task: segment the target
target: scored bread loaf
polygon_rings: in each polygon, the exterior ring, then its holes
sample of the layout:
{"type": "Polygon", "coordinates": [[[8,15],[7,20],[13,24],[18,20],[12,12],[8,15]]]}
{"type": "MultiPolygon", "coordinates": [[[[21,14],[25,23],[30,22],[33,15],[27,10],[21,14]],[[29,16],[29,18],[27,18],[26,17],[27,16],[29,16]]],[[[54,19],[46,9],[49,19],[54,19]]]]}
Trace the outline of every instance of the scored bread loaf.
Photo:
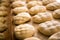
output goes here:
{"type": "Polygon", "coordinates": [[[28,12],[28,8],[26,7],[17,7],[13,9],[13,12],[16,14],[18,14],[22,12],[28,12]]]}
{"type": "Polygon", "coordinates": [[[60,32],[58,32],[56,33],[51,36],[50,36],[48,40],[60,40],[60,32]]]}
{"type": "Polygon", "coordinates": [[[35,23],[40,23],[52,20],[53,18],[51,13],[49,12],[45,12],[43,13],[39,13],[36,15],[32,17],[32,21],[35,23]]]}
{"type": "Polygon", "coordinates": [[[16,1],[12,3],[12,7],[14,8],[17,7],[21,7],[26,6],[26,2],[18,1],[16,1]]]}
{"type": "Polygon", "coordinates": [[[49,4],[45,7],[49,10],[53,10],[60,9],[60,3],[58,2],[54,2],[49,4]]]}
{"type": "Polygon", "coordinates": [[[53,12],[53,17],[56,18],[60,18],[60,9],[58,9],[53,12]]]}
{"type": "Polygon", "coordinates": [[[21,12],[23,13],[20,13],[15,16],[14,17],[14,23],[17,24],[22,24],[29,21],[30,19],[31,21],[31,15],[30,17],[29,13],[25,12],[21,12]]]}
{"type": "Polygon", "coordinates": [[[45,5],[55,2],[57,0],[42,0],[43,5],[45,5]]]}
{"type": "Polygon", "coordinates": [[[59,22],[55,20],[50,20],[52,21],[49,21],[39,24],[39,29],[38,27],[39,32],[40,32],[45,35],[49,36],[60,31],[60,22],[59,22]]]}
{"type": "Polygon", "coordinates": [[[29,1],[31,2],[27,3],[27,7],[30,9],[32,7],[33,7],[37,5],[42,6],[42,2],[40,1],[29,1]]]}
{"type": "Polygon", "coordinates": [[[22,39],[26,38],[31,37],[35,34],[35,30],[34,26],[33,26],[29,24],[22,24],[20,25],[15,27],[14,31],[15,33],[16,38],[21,39],[22,37],[22,39]]]}
{"type": "Polygon", "coordinates": [[[29,13],[32,15],[34,15],[38,13],[45,12],[46,11],[46,7],[44,6],[35,6],[33,7],[29,10],[29,13]],[[43,9],[44,9],[44,10],[43,11],[43,9]]]}

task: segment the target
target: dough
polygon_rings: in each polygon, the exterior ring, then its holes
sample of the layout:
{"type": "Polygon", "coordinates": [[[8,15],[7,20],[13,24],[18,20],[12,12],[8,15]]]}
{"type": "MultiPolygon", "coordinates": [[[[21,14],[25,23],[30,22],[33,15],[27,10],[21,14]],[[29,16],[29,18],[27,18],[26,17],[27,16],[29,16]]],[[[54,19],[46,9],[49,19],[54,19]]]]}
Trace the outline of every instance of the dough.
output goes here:
{"type": "Polygon", "coordinates": [[[24,39],[25,40],[41,40],[39,38],[35,37],[31,37],[24,39]]]}
{"type": "Polygon", "coordinates": [[[26,38],[31,37],[35,34],[35,29],[32,25],[28,24],[22,24],[20,25],[15,27],[14,31],[15,33],[16,38],[21,39],[22,37],[22,39],[26,38]]]}
{"type": "Polygon", "coordinates": [[[17,7],[21,7],[26,6],[26,2],[18,1],[16,1],[12,3],[13,8],[17,7]]]}
{"type": "Polygon", "coordinates": [[[7,20],[6,19],[5,17],[0,17],[0,22],[3,23],[7,20]]]}
{"type": "Polygon", "coordinates": [[[58,2],[54,2],[49,4],[45,7],[49,10],[53,10],[60,9],[60,3],[58,2]]]}
{"type": "Polygon", "coordinates": [[[4,16],[8,15],[8,12],[6,11],[0,11],[0,16],[4,16]]]}
{"type": "Polygon", "coordinates": [[[0,40],[5,40],[5,34],[4,33],[0,33],[0,40]]]}
{"type": "Polygon", "coordinates": [[[32,7],[29,11],[31,15],[34,15],[40,12],[45,12],[46,11],[46,7],[44,6],[36,6],[32,7]],[[43,9],[44,9],[44,10],[43,11],[43,9]]]}
{"type": "Polygon", "coordinates": [[[30,10],[30,8],[35,6],[38,5],[42,6],[42,2],[40,1],[29,1],[31,2],[27,3],[27,6],[30,10]]]}
{"type": "Polygon", "coordinates": [[[7,24],[4,24],[0,22],[0,32],[2,32],[6,30],[7,28],[7,24]]]}
{"type": "Polygon", "coordinates": [[[48,40],[60,40],[60,32],[58,32],[56,33],[51,36],[50,36],[48,40]]]}
{"type": "Polygon", "coordinates": [[[28,8],[26,7],[17,7],[13,9],[13,12],[16,14],[18,14],[22,12],[28,12],[28,8]]]}
{"type": "Polygon", "coordinates": [[[8,10],[7,7],[3,6],[0,6],[0,11],[7,11],[8,10]]]}
{"type": "Polygon", "coordinates": [[[53,17],[56,18],[60,18],[60,9],[58,9],[53,12],[53,17]]]}
{"type": "Polygon", "coordinates": [[[35,23],[41,23],[47,21],[49,21],[53,19],[52,14],[49,12],[45,12],[43,13],[39,13],[36,15],[32,17],[32,21],[35,23]]]}
{"type": "Polygon", "coordinates": [[[45,35],[49,36],[55,33],[60,31],[60,22],[54,20],[50,20],[52,21],[49,21],[39,24],[39,26],[38,30],[45,35]]]}
{"type": "Polygon", "coordinates": [[[45,5],[55,2],[57,0],[42,0],[43,5],[45,5]]]}
{"type": "Polygon", "coordinates": [[[14,23],[17,24],[22,24],[30,20],[31,20],[31,16],[28,14],[30,13],[24,12],[20,13],[18,15],[14,16],[14,23]]]}

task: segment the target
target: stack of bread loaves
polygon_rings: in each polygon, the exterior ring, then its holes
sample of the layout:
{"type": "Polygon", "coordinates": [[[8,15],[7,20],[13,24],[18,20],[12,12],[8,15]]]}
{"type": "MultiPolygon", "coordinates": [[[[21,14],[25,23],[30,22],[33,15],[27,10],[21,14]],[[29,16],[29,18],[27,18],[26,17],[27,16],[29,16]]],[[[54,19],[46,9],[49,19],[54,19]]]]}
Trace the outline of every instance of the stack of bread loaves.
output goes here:
{"type": "Polygon", "coordinates": [[[27,37],[32,37],[35,33],[35,29],[32,25],[28,24],[24,24],[27,22],[31,20],[31,15],[29,14],[27,6],[26,1],[18,0],[12,2],[12,6],[13,10],[12,8],[13,13],[14,17],[13,15],[14,23],[16,27],[15,28],[14,30],[16,38],[20,39],[29,38],[27,37]],[[16,25],[17,25],[18,26],[16,26],[16,25]]]}
{"type": "MultiPolygon", "coordinates": [[[[12,6],[12,11],[13,12],[12,15],[13,15],[13,23],[14,23],[14,25],[17,26],[14,28],[14,33],[16,38],[20,40],[20,39],[23,39],[23,40],[43,40],[36,37],[34,37],[37,31],[39,31],[39,33],[42,33],[44,36],[49,36],[48,40],[60,40],[59,38],[60,38],[60,35],[55,39],[54,38],[53,36],[55,33],[57,33],[56,35],[60,33],[58,33],[60,31],[60,21],[57,21],[58,18],[60,20],[60,3],[55,0],[12,0],[12,3],[11,6],[12,6]],[[37,26],[38,28],[35,28],[34,24],[39,25],[37,26]],[[53,37],[52,39],[51,37],[53,37]],[[36,31],[36,30],[38,30],[36,31]],[[52,36],[51,35],[52,35],[52,36]],[[50,37],[51,36],[51,37],[50,37]]],[[[5,8],[6,9],[6,8],[5,8]]],[[[4,13],[5,13],[5,12],[4,13]]]]}
{"type": "Polygon", "coordinates": [[[9,0],[0,0],[0,40],[5,40],[5,33],[4,32],[6,31],[7,27],[7,20],[6,22],[7,18],[8,12],[9,0]]]}

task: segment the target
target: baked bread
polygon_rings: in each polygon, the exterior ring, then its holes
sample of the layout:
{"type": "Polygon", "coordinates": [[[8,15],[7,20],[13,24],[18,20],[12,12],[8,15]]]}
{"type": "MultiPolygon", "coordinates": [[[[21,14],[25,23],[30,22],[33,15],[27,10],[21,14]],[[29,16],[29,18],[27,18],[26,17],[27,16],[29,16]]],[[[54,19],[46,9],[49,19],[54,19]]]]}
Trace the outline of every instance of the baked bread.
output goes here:
{"type": "Polygon", "coordinates": [[[3,23],[7,20],[6,19],[5,17],[0,17],[0,22],[3,23]]]}
{"type": "Polygon", "coordinates": [[[41,12],[45,12],[46,11],[46,7],[44,6],[35,6],[33,7],[29,10],[29,13],[32,15],[34,15],[40,12],[41,14],[41,12]],[[44,10],[43,11],[43,9],[44,9],[44,10]]]}
{"type": "Polygon", "coordinates": [[[49,4],[45,7],[49,10],[53,10],[51,11],[58,9],[60,9],[60,3],[58,2],[54,2],[49,4]]]}
{"type": "Polygon", "coordinates": [[[41,40],[39,38],[35,37],[31,37],[24,39],[25,40],[41,40]]]}
{"type": "Polygon", "coordinates": [[[58,32],[56,33],[51,36],[50,36],[48,40],[60,40],[60,32],[58,32]]]}
{"type": "Polygon", "coordinates": [[[6,30],[7,28],[7,24],[1,23],[0,21],[0,32],[2,32],[6,30]]]}
{"type": "Polygon", "coordinates": [[[53,18],[51,13],[49,12],[45,12],[43,13],[39,13],[36,15],[32,17],[32,21],[35,23],[40,23],[52,20],[53,18]]]}
{"type": "Polygon", "coordinates": [[[58,9],[53,12],[53,17],[56,18],[60,18],[60,9],[58,9]]]}
{"type": "Polygon", "coordinates": [[[39,24],[39,26],[38,30],[43,34],[49,36],[60,31],[60,22],[54,20],[50,20],[52,21],[49,21],[39,24]]]}
{"type": "Polygon", "coordinates": [[[4,33],[0,33],[0,40],[5,40],[5,34],[4,33]]]}
{"type": "Polygon", "coordinates": [[[26,2],[26,0],[11,0],[11,2],[18,1],[26,2]]]}
{"type": "Polygon", "coordinates": [[[14,8],[17,7],[21,7],[26,6],[26,2],[18,1],[16,1],[12,3],[12,7],[14,8]]]}
{"type": "Polygon", "coordinates": [[[0,16],[4,16],[8,15],[8,11],[0,11],[0,16]]]}
{"type": "Polygon", "coordinates": [[[9,2],[11,0],[1,0],[1,2],[9,2]]]}
{"type": "Polygon", "coordinates": [[[31,21],[31,16],[28,14],[30,13],[24,12],[20,13],[18,15],[14,16],[14,23],[17,24],[22,24],[29,21],[30,19],[31,21]]]}
{"type": "Polygon", "coordinates": [[[0,5],[3,6],[4,6],[8,7],[10,4],[10,2],[2,2],[0,5]]]}
{"type": "Polygon", "coordinates": [[[28,12],[28,8],[26,7],[17,7],[13,9],[13,12],[16,14],[18,14],[22,12],[28,12]]]}
{"type": "Polygon", "coordinates": [[[14,31],[15,33],[16,38],[18,39],[22,39],[26,38],[31,37],[35,34],[35,29],[32,25],[28,24],[22,24],[20,25],[15,27],[14,31]]]}
{"type": "Polygon", "coordinates": [[[0,6],[0,11],[7,11],[8,9],[8,8],[4,6],[0,6]]]}
{"type": "Polygon", "coordinates": [[[26,0],[27,3],[31,1],[40,1],[38,0],[26,0]]]}
{"type": "Polygon", "coordinates": [[[31,2],[27,3],[27,6],[30,10],[30,8],[35,6],[38,5],[42,6],[42,2],[40,1],[29,1],[31,2]]]}
{"type": "Polygon", "coordinates": [[[42,0],[43,5],[46,5],[52,3],[57,1],[55,0],[42,0]]]}
{"type": "Polygon", "coordinates": [[[38,0],[11,0],[12,2],[15,1],[20,1],[27,2],[27,3],[31,1],[40,1],[38,0]]]}

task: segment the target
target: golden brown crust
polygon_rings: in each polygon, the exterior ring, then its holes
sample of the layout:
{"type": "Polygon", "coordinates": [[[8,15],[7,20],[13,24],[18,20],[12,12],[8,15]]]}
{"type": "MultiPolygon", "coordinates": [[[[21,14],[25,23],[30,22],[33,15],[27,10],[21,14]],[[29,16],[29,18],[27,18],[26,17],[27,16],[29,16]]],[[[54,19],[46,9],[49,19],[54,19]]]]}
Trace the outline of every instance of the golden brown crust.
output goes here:
{"type": "Polygon", "coordinates": [[[16,14],[18,14],[22,12],[28,12],[28,8],[26,7],[17,7],[13,9],[13,12],[16,14]]]}
{"type": "Polygon", "coordinates": [[[31,37],[24,39],[25,40],[41,40],[39,38],[35,37],[31,37]]]}
{"type": "Polygon", "coordinates": [[[29,13],[32,15],[34,15],[38,13],[45,12],[46,11],[46,7],[44,6],[35,6],[33,7],[29,10],[29,13]],[[43,9],[44,9],[44,10],[43,11],[43,9]]]}
{"type": "Polygon", "coordinates": [[[26,12],[23,12],[15,16],[14,17],[14,23],[17,24],[22,24],[26,22],[31,20],[31,18],[30,14],[26,12]]]}
{"type": "Polygon", "coordinates": [[[50,12],[45,12],[43,13],[39,13],[36,15],[32,17],[32,21],[35,23],[42,23],[43,22],[52,20],[53,18],[50,12]]]}
{"type": "Polygon", "coordinates": [[[45,5],[55,2],[57,0],[42,0],[43,5],[45,5]]]}
{"type": "Polygon", "coordinates": [[[53,20],[49,21],[48,21],[44,23],[39,24],[39,31],[45,35],[49,36],[55,33],[60,31],[60,22],[53,20]]]}
{"type": "Polygon", "coordinates": [[[20,25],[16,27],[15,26],[14,33],[15,31],[15,35],[18,39],[22,38],[26,38],[31,37],[35,34],[35,29],[32,25],[28,24],[22,24],[20,25]]]}
{"type": "Polygon", "coordinates": [[[18,1],[16,1],[12,3],[12,7],[14,8],[17,7],[21,7],[26,6],[26,2],[18,1]]]}
{"type": "Polygon", "coordinates": [[[58,18],[59,20],[60,16],[60,9],[58,9],[53,12],[53,16],[54,18],[58,18]]]}
{"type": "Polygon", "coordinates": [[[60,9],[60,3],[58,2],[54,2],[49,4],[45,7],[49,10],[53,10],[60,9]]]}
{"type": "Polygon", "coordinates": [[[58,32],[56,33],[51,36],[50,36],[48,40],[60,40],[60,32],[58,32]]]}
{"type": "Polygon", "coordinates": [[[33,7],[37,5],[42,6],[42,2],[40,1],[29,1],[31,2],[27,3],[27,7],[30,9],[32,7],[33,7]]]}

